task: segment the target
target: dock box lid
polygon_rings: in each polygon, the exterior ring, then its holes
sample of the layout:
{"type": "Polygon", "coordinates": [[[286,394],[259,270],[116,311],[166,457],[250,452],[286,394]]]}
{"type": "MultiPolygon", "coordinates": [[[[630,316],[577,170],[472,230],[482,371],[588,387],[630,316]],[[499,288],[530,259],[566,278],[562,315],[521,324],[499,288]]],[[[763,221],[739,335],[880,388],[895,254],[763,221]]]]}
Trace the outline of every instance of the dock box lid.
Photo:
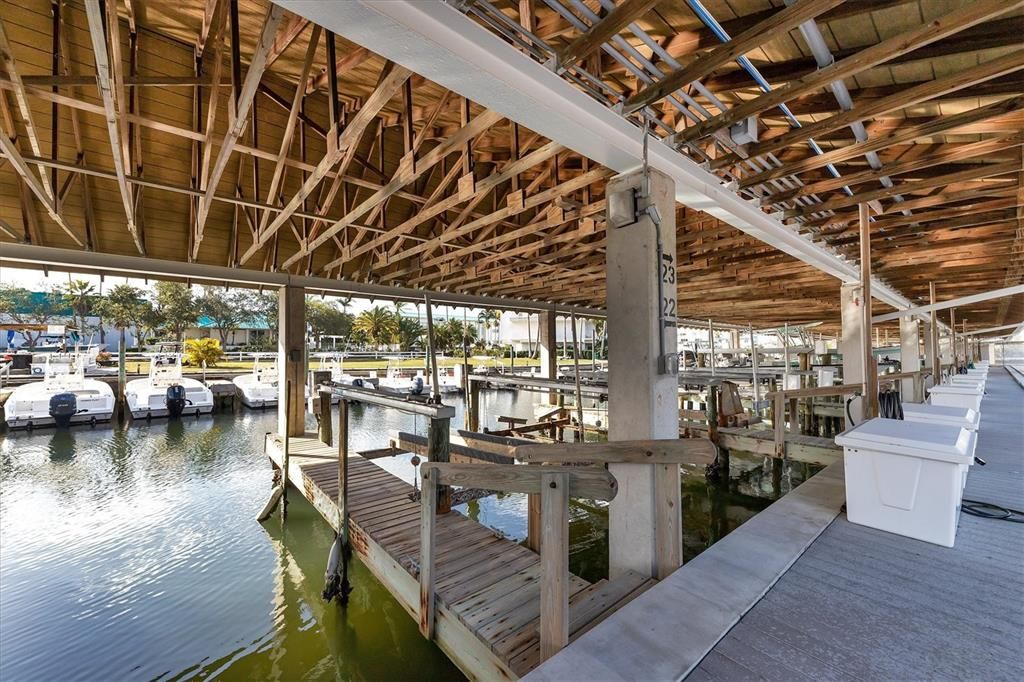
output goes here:
{"type": "Polygon", "coordinates": [[[928,403],[903,403],[902,407],[905,417],[912,420],[952,424],[975,430],[979,426],[980,416],[976,410],[964,407],[935,405],[928,403]]]}
{"type": "Polygon", "coordinates": [[[945,384],[938,386],[934,386],[928,389],[929,393],[942,394],[973,395],[981,395],[983,392],[983,388],[981,385],[961,384],[945,384]]]}
{"type": "Polygon", "coordinates": [[[934,424],[879,418],[874,418],[857,425],[836,436],[835,442],[842,446],[962,464],[969,464],[973,458],[976,437],[976,433],[955,425],[934,424]]]}

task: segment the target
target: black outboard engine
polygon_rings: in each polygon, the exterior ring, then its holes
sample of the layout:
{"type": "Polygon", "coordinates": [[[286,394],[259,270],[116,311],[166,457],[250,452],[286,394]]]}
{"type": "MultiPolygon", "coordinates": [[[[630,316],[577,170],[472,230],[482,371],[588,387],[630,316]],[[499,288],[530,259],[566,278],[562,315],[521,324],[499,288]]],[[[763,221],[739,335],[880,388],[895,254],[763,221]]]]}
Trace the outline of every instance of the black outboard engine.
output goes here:
{"type": "Polygon", "coordinates": [[[180,417],[187,403],[185,387],[180,385],[174,385],[167,388],[166,393],[165,401],[168,411],[168,415],[171,419],[180,417]]]}
{"type": "Polygon", "coordinates": [[[77,412],[77,396],[73,393],[68,392],[54,395],[50,398],[49,405],[49,414],[54,420],[56,426],[61,428],[69,426],[72,418],[77,412]]]}
{"type": "Polygon", "coordinates": [[[414,378],[414,387],[411,394],[418,395],[423,394],[424,386],[424,382],[423,377],[418,376],[414,378]]]}
{"type": "Polygon", "coordinates": [[[363,388],[365,385],[364,380],[361,378],[356,378],[352,381],[352,385],[355,387],[363,388]]]}

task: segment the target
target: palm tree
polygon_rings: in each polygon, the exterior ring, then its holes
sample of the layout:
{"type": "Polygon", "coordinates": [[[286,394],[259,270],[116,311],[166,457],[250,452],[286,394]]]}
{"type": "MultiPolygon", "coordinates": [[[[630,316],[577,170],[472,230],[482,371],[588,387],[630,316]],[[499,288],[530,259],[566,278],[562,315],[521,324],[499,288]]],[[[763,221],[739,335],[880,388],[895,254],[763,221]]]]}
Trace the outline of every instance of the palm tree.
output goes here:
{"type": "Polygon", "coordinates": [[[491,329],[497,330],[500,327],[501,311],[490,309],[479,312],[478,319],[481,324],[484,336],[484,340],[486,341],[487,332],[491,329]]]}
{"type": "Polygon", "coordinates": [[[368,342],[380,348],[390,343],[398,330],[398,323],[394,314],[382,306],[375,306],[356,317],[352,329],[365,337],[368,342]]]}
{"type": "Polygon", "coordinates": [[[72,310],[80,339],[86,332],[86,318],[91,312],[94,304],[96,293],[95,287],[89,282],[85,280],[69,280],[68,283],[62,286],[60,292],[64,301],[72,310]]]}

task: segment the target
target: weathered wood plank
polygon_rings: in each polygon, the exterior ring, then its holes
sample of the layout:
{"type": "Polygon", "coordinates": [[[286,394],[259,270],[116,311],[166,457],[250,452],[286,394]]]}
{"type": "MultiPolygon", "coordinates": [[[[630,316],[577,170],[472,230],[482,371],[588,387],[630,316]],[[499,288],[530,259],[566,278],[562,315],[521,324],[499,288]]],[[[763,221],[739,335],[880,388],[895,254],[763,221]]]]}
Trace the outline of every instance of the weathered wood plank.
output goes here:
{"type": "Polygon", "coordinates": [[[574,467],[533,467],[498,465],[458,464],[442,464],[424,463],[423,469],[439,469],[440,475],[439,480],[445,484],[523,493],[539,494],[543,488],[542,476],[547,473],[564,473],[569,475],[569,496],[599,500],[612,500],[617,492],[617,483],[613,476],[603,469],[574,467]]]}

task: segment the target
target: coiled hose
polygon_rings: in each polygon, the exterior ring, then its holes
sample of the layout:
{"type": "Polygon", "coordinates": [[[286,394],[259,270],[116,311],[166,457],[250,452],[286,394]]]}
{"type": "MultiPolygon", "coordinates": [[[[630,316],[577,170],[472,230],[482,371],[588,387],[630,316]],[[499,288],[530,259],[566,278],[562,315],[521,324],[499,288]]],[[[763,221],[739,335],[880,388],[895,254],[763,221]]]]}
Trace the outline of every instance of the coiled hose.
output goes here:
{"type": "Polygon", "coordinates": [[[904,419],[904,414],[902,409],[901,400],[898,392],[891,390],[883,391],[878,394],[879,416],[883,418],[900,420],[904,419]]]}

